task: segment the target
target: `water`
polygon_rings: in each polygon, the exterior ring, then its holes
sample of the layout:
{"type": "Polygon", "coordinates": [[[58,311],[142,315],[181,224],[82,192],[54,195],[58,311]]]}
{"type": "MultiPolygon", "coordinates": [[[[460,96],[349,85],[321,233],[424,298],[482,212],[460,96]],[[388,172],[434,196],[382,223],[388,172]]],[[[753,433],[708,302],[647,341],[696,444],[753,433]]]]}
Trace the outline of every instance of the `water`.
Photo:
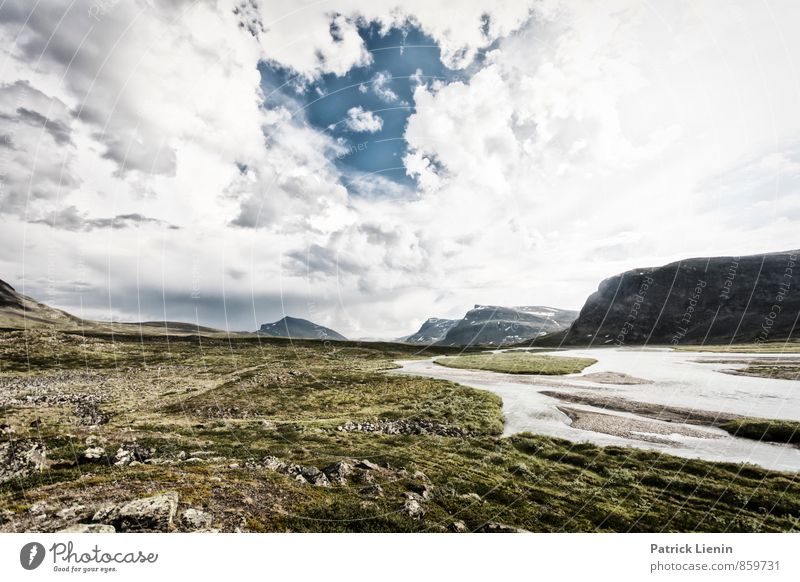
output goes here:
{"type": "Polygon", "coordinates": [[[798,354],[719,354],[651,349],[597,348],[557,352],[561,356],[590,357],[599,360],[580,375],[550,376],[525,376],[449,368],[434,364],[433,360],[401,361],[402,368],[394,372],[449,380],[495,393],[503,399],[506,435],[522,432],[529,432],[602,445],[619,445],[659,451],[685,457],[716,461],[747,462],[775,470],[800,471],[800,448],[788,445],[770,444],[731,436],[721,429],[655,421],[638,415],[567,402],[542,394],[544,390],[623,398],[634,401],[707,411],[727,413],[751,417],[800,420],[800,381],[758,378],[726,374],[719,370],[745,367],[732,361],[753,358],[799,358],[798,354]],[[572,427],[570,419],[558,406],[649,422],[670,434],[655,435],[642,432],[629,438],[572,427]],[[582,375],[602,371],[622,373],[653,381],[649,384],[625,385],[602,384],[584,379],[582,375]],[[675,427],[688,427],[701,432],[702,436],[687,436],[674,433],[675,427]]]}

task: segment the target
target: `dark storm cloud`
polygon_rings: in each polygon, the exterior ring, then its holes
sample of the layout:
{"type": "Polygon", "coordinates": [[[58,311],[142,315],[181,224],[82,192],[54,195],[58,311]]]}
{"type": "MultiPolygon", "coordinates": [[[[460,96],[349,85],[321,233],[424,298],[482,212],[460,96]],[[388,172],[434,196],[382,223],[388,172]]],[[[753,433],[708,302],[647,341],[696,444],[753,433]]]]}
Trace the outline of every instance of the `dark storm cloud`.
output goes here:
{"type": "Polygon", "coordinates": [[[99,228],[130,228],[142,225],[160,225],[170,229],[176,230],[180,228],[155,218],[147,217],[139,213],[119,214],[113,217],[89,218],[79,212],[73,205],[59,211],[46,218],[32,220],[28,222],[48,225],[54,228],[72,231],[88,231],[99,228]]]}
{"type": "Polygon", "coordinates": [[[67,125],[59,121],[50,119],[38,112],[20,106],[17,111],[19,121],[30,123],[31,125],[43,127],[53,138],[59,145],[71,144],[71,130],[67,125]]]}

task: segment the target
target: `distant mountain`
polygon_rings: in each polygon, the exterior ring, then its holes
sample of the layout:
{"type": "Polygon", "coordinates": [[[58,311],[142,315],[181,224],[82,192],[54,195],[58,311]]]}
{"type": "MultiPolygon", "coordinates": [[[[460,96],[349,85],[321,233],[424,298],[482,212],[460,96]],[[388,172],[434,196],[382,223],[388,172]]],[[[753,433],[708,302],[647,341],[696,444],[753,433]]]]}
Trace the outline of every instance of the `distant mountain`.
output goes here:
{"type": "Polygon", "coordinates": [[[294,339],[340,340],[348,340],[344,336],[333,330],[304,319],[297,318],[286,316],[280,320],[269,324],[263,324],[257,332],[260,335],[265,335],[273,337],[286,337],[294,339]]]}
{"type": "Polygon", "coordinates": [[[70,327],[76,327],[81,324],[81,320],[63,311],[47,306],[19,293],[9,284],[0,279],[0,327],[11,328],[23,328],[49,326],[70,327]]]}
{"type": "Polygon", "coordinates": [[[588,298],[578,317],[560,341],[572,345],[598,345],[711,343],[752,341],[761,342],[800,337],[800,273],[799,250],[740,257],[713,257],[688,259],[659,267],[633,269],[602,281],[597,291],[588,298]]]}
{"type": "Polygon", "coordinates": [[[428,318],[422,325],[417,332],[409,336],[400,339],[400,341],[407,343],[425,345],[430,345],[442,340],[450,329],[460,322],[460,320],[454,319],[428,318]]]}
{"type": "Polygon", "coordinates": [[[577,316],[579,312],[538,306],[507,307],[475,305],[466,315],[447,331],[445,335],[437,344],[444,346],[462,346],[477,345],[496,346],[518,344],[546,334],[567,329],[577,316]]]}

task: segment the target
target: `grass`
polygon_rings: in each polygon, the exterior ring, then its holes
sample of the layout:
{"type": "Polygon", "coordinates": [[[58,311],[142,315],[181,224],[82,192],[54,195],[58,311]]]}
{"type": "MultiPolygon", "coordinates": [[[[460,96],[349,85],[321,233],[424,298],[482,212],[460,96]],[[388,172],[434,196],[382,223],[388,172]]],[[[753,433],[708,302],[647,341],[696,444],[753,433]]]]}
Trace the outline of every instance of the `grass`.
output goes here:
{"type": "Polygon", "coordinates": [[[726,371],[728,373],[738,375],[768,378],[792,380],[796,380],[800,379],[800,365],[784,363],[764,364],[749,365],[745,368],[741,369],[726,371]]]}
{"type": "Polygon", "coordinates": [[[247,338],[180,338],[96,335],[90,337],[38,332],[25,335],[0,334],[0,422],[14,426],[16,438],[42,440],[54,465],[44,472],[0,483],[0,507],[14,516],[0,531],[43,528],[49,522],[32,520],[27,509],[44,502],[55,511],[75,505],[124,500],[171,490],[179,493],[181,507],[199,507],[214,515],[214,528],[253,531],[447,531],[454,521],[463,521],[470,531],[492,521],[533,531],[703,531],[720,532],[797,531],[800,527],[800,487],[796,475],[764,470],[753,466],[682,459],[658,453],[615,447],[599,447],[525,433],[503,438],[501,402],[496,396],[449,382],[387,374],[395,358],[414,356],[412,348],[388,344],[326,344],[314,342],[260,341],[247,338]],[[341,458],[365,459],[395,468],[391,476],[378,478],[384,495],[365,498],[358,483],[324,489],[302,484],[286,476],[247,465],[270,454],[291,462],[321,468],[341,458]],[[104,463],[68,465],[84,448],[87,436],[98,440],[112,456],[118,446],[134,439],[168,461],[201,450],[203,462],[115,467],[104,463]],[[382,418],[426,419],[466,429],[471,436],[461,438],[427,435],[379,434],[336,431],[337,423],[382,418]],[[83,427],[70,406],[52,407],[13,403],[8,398],[15,395],[76,393],[99,390],[105,397],[100,408],[114,413],[107,425],[83,427]],[[402,512],[404,494],[418,485],[414,472],[423,471],[434,487],[423,518],[413,519],[402,512]],[[42,418],[38,429],[30,426],[32,418],[42,418]]]}
{"type": "Polygon", "coordinates": [[[800,353],[800,341],[779,341],[777,342],[747,343],[727,344],[685,345],[673,347],[674,350],[680,351],[703,352],[728,353],[800,353]]]}
{"type": "Polygon", "coordinates": [[[499,353],[489,353],[438,358],[435,363],[447,367],[463,369],[471,369],[514,374],[527,374],[558,375],[579,373],[585,368],[597,362],[595,359],[543,355],[521,352],[503,352],[499,353]]]}
{"type": "Polygon", "coordinates": [[[792,444],[800,444],[800,422],[784,420],[774,420],[751,418],[728,421],[720,426],[734,436],[756,440],[792,444]]]}

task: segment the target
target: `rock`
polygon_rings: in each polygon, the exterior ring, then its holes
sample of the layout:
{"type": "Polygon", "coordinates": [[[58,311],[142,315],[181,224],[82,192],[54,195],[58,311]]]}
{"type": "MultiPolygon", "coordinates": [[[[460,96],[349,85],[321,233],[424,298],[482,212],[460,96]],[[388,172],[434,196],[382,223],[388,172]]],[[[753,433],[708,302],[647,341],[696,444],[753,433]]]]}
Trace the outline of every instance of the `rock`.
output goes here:
{"type": "Polygon", "coordinates": [[[264,468],[274,471],[282,471],[286,467],[285,463],[276,457],[272,456],[268,456],[263,459],[263,464],[264,468]]]}
{"type": "Polygon", "coordinates": [[[456,533],[463,533],[467,532],[467,527],[463,521],[456,521],[449,525],[449,530],[456,533]]]}
{"type": "Polygon", "coordinates": [[[418,435],[432,435],[456,437],[470,436],[469,432],[463,429],[427,420],[401,420],[379,420],[372,422],[348,422],[335,428],[339,432],[362,432],[395,435],[403,434],[418,435]]]}
{"type": "Polygon", "coordinates": [[[121,531],[167,531],[173,524],[173,520],[177,509],[178,499],[177,493],[171,492],[160,495],[133,500],[111,511],[110,515],[106,518],[121,531]]]}
{"type": "Polygon", "coordinates": [[[48,466],[46,448],[42,443],[25,439],[8,441],[0,444],[0,483],[11,479],[22,478],[43,470],[48,466]]]}
{"type": "Polygon", "coordinates": [[[421,496],[423,500],[429,500],[432,496],[434,490],[433,486],[428,483],[413,483],[409,488],[415,493],[421,496]]]}
{"type": "Polygon", "coordinates": [[[116,533],[116,529],[112,525],[102,524],[87,524],[79,523],[67,527],[58,531],[57,533],[116,533]]]}
{"type": "Polygon", "coordinates": [[[310,483],[316,486],[328,487],[330,484],[325,474],[317,468],[312,466],[302,466],[300,472],[300,474],[310,483]]]}
{"type": "Polygon", "coordinates": [[[14,514],[9,510],[4,509],[0,509],[0,525],[2,525],[12,520],[14,516],[14,514]]]}
{"type": "Polygon", "coordinates": [[[793,268],[797,258],[797,250],[737,257],[707,257],[687,259],[656,267],[634,269],[605,279],[599,285],[598,290],[587,298],[578,318],[558,341],[565,345],[614,345],[661,344],[757,342],[784,340],[797,337],[796,315],[800,310],[800,294],[793,292],[778,294],[779,288],[796,289],[800,283],[800,269],[793,268]],[[782,297],[780,309],[775,311],[776,294],[782,297]],[[689,321],[677,326],[689,314],[689,321]],[[631,313],[635,313],[635,321],[630,321],[631,313]]]}
{"type": "Polygon", "coordinates": [[[28,512],[33,515],[38,515],[45,516],[49,513],[54,509],[45,502],[44,501],[35,503],[28,508],[28,512]]]}
{"type": "Polygon", "coordinates": [[[100,523],[112,521],[116,514],[117,510],[117,506],[112,504],[105,504],[96,510],[91,519],[92,522],[100,522],[100,523]]]}
{"type": "Polygon", "coordinates": [[[376,464],[368,460],[364,459],[357,462],[356,467],[361,469],[370,470],[378,470],[381,468],[376,464]]]}
{"type": "Polygon", "coordinates": [[[412,476],[413,479],[428,482],[430,482],[430,480],[424,472],[420,471],[415,471],[412,476]]]}
{"type": "Polygon", "coordinates": [[[78,521],[91,519],[95,511],[90,507],[83,505],[75,505],[61,510],[56,513],[57,517],[66,521],[78,521]]]}
{"type": "Polygon", "coordinates": [[[105,458],[105,449],[99,446],[87,448],[82,454],[79,460],[85,462],[96,462],[105,458]]]}
{"type": "Polygon", "coordinates": [[[328,480],[332,483],[343,485],[347,484],[347,478],[353,474],[354,466],[346,461],[338,461],[322,469],[323,473],[327,476],[328,480]]]}
{"type": "Polygon", "coordinates": [[[7,424],[0,424],[0,435],[6,436],[10,436],[16,433],[15,432],[15,431],[12,426],[11,426],[7,424]]]}
{"type": "Polygon", "coordinates": [[[372,484],[365,487],[360,490],[360,494],[370,497],[383,497],[383,488],[378,484],[372,484]]]}
{"type": "Polygon", "coordinates": [[[132,464],[134,462],[142,463],[152,457],[155,452],[135,442],[131,443],[126,443],[120,446],[117,451],[114,458],[114,466],[123,466],[132,464]]]}
{"type": "Polygon", "coordinates": [[[488,522],[480,527],[476,532],[483,533],[527,533],[527,530],[499,523],[492,522],[488,522]]]}
{"type": "Polygon", "coordinates": [[[182,520],[183,524],[192,529],[201,529],[210,527],[214,517],[210,514],[194,508],[187,508],[182,515],[182,520]]]}
{"type": "Polygon", "coordinates": [[[425,511],[422,505],[419,500],[414,497],[408,497],[404,504],[403,511],[410,517],[414,519],[419,519],[425,515],[425,511]]]}

